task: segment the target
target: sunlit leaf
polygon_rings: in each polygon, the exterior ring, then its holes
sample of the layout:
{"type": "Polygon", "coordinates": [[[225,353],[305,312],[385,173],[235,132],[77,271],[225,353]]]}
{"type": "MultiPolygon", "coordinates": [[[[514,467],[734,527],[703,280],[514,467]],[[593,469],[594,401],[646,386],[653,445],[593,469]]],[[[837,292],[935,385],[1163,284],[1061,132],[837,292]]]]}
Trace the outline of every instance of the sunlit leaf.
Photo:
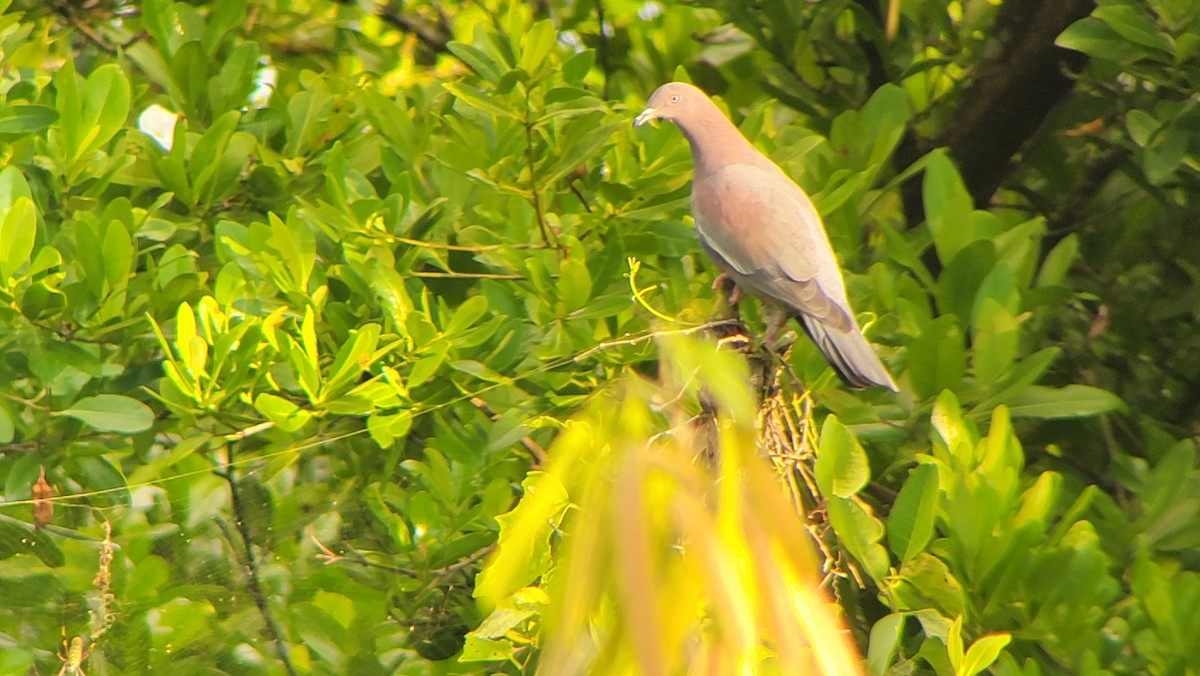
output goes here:
{"type": "Polygon", "coordinates": [[[1061,388],[1034,386],[1025,389],[1011,399],[1009,404],[1013,417],[1058,418],[1086,417],[1125,409],[1125,404],[1116,395],[1098,388],[1082,385],[1069,385],[1061,388]]]}
{"type": "Polygon", "coordinates": [[[824,421],[819,446],[820,451],[815,466],[818,485],[825,494],[832,496],[849,497],[855,494],[865,486],[870,477],[870,470],[865,452],[847,428],[835,416],[831,415],[824,421]]]}
{"type": "Polygon", "coordinates": [[[85,398],[75,402],[71,407],[63,410],[61,414],[76,418],[98,430],[128,434],[138,433],[149,429],[154,420],[154,413],[149,407],[137,400],[123,395],[103,394],[85,398]]]}
{"type": "Polygon", "coordinates": [[[913,471],[898,494],[887,521],[887,531],[889,546],[903,564],[925,548],[933,535],[938,493],[938,475],[936,467],[930,464],[920,464],[913,471]]]}

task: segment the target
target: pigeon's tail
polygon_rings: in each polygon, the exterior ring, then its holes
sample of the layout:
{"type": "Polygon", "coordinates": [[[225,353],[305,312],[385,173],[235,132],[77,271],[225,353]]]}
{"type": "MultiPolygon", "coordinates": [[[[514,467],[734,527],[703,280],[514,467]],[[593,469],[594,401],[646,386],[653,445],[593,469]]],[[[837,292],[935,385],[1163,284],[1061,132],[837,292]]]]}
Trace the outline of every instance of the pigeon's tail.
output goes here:
{"type": "Polygon", "coordinates": [[[797,318],[802,327],[823,354],[840,378],[850,387],[861,388],[872,386],[884,387],[894,392],[897,391],[897,386],[873,348],[857,327],[849,332],[841,332],[827,327],[817,320],[799,313],[797,318]]]}

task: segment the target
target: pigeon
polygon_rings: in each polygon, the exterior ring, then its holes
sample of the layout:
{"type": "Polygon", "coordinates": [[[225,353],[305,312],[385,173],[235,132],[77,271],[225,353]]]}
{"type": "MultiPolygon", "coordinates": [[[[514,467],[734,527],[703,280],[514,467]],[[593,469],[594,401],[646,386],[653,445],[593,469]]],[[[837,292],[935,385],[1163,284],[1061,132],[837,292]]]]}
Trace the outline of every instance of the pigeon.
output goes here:
{"type": "Polygon", "coordinates": [[[692,209],[700,245],[721,270],[713,288],[730,278],[736,285],[729,302],[736,303],[743,290],[765,301],[772,318],[766,341],[771,345],[789,317],[794,316],[845,384],[855,388],[876,386],[898,391],[895,382],[858,325],[848,300],[840,267],[819,216],[809,196],[776,165],[752,145],[701,89],[686,83],[674,82],[658,87],[634,122],[634,127],[662,119],[674,123],[688,140],[693,158],[692,209]]]}

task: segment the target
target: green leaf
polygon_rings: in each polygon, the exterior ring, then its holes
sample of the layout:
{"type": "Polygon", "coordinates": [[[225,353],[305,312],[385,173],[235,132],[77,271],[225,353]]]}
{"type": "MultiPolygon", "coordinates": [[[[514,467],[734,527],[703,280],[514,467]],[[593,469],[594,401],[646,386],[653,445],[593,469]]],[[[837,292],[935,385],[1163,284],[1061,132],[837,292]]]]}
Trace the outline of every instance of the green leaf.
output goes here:
{"type": "Polygon", "coordinates": [[[1169,510],[1172,505],[1179,503],[1186,499],[1193,471],[1196,466],[1197,449],[1195,443],[1189,439],[1175,444],[1160,457],[1146,478],[1140,491],[1146,515],[1152,518],[1169,510]]]}
{"type": "Polygon", "coordinates": [[[55,106],[59,117],[58,126],[62,136],[60,146],[60,169],[66,169],[64,165],[73,162],[82,145],[82,107],[78,85],[78,79],[73,60],[68,59],[54,76],[55,95],[55,106]]]}
{"type": "Polygon", "coordinates": [[[94,492],[89,498],[102,504],[111,505],[119,504],[128,506],[130,502],[130,496],[125,477],[121,470],[106,458],[100,456],[74,458],[71,462],[78,466],[77,479],[85,488],[94,492]]]}
{"type": "Polygon", "coordinates": [[[47,598],[67,593],[63,578],[57,574],[49,573],[15,576],[6,576],[0,579],[0,598],[4,598],[6,603],[10,608],[19,609],[34,609],[41,608],[45,603],[47,598]]]}
{"type": "Polygon", "coordinates": [[[6,285],[8,280],[16,275],[17,271],[28,262],[34,246],[37,229],[37,216],[34,204],[29,197],[18,197],[0,222],[0,286],[6,285]]]}
{"type": "Polygon", "coordinates": [[[519,64],[522,69],[531,74],[539,73],[548,66],[547,58],[555,43],[556,29],[552,20],[546,19],[535,23],[521,37],[521,51],[519,64]]]}
{"type": "Polygon", "coordinates": [[[889,546],[903,564],[925,549],[933,535],[939,490],[938,473],[936,466],[927,463],[916,466],[897,496],[887,523],[887,533],[889,546]]]}
{"type": "Polygon", "coordinates": [[[1114,394],[1094,387],[1082,385],[1070,385],[1060,388],[1053,388],[1041,386],[1031,386],[1022,390],[1008,402],[1013,417],[1028,417],[1049,419],[1089,417],[1109,412],[1125,410],[1125,403],[1114,394]]]}
{"type": "Polygon", "coordinates": [[[1016,530],[1028,524],[1033,524],[1039,532],[1043,532],[1052,515],[1052,511],[1056,506],[1056,501],[1061,491],[1063,480],[1063,476],[1055,472],[1043,472],[1032,485],[1021,496],[1019,511],[1013,519],[1012,524],[1016,530]]]}
{"type": "Polygon", "coordinates": [[[449,343],[441,342],[433,347],[429,355],[416,361],[411,370],[405,384],[410,390],[426,382],[441,366],[445,362],[449,348],[449,343]]]}
{"type": "Polygon", "coordinates": [[[931,153],[926,169],[923,192],[927,221],[934,238],[934,245],[940,259],[944,262],[951,261],[960,250],[974,239],[972,231],[964,226],[970,220],[973,204],[960,175],[947,154],[941,151],[931,153]]]}
{"type": "Polygon", "coordinates": [[[491,96],[475,88],[466,85],[449,82],[445,82],[441,85],[457,99],[469,106],[483,112],[503,118],[512,119],[517,119],[516,113],[493,102],[491,96]]]}
{"type": "Polygon", "coordinates": [[[378,413],[371,415],[367,418],[367,429],[373,440],[380,448],[390,448],[397,439],[401,439],[411,430],[412,418],[412,412],[407,410],[392,414],[384,414],[378,413]]]}
{"type": "MultiPolygon", "coordinates": [[[[201,41],[188,34],[180,35],[177,26],[173,31],[173,42],[178,44],[173,57],[169,62],[172,82],[176,84],[181,98],[181,113],[194,121],[197,129],[201,128],[212,119],[211,110],[207,89],[210,62],[205,53],[201,41]]],[[[180,18],[186,13],[194,11],[184,6],[176,5],[180,18]]],[[[307,93],[299,92],[297,97],[307,93]]]]}
{"type": "Polygon", "coordinates": [[[846,549],[864,568],[869,575],[877,582],[886,578],[890,564],[886,550],[878,543],[884,533],[884,526],[874,515],[866,505],[856,498],[847,499],[835,496],[827,497],[826,505],[830,522],[839,539],[846,549]]]}
{"type": "Polygon", "coordinates": [[[33,554],[45,564],[50,567],[55,568],[65,565],[66,561],[65,555],[53,538],[44,530],[35,529],[25,536],[25,543],[28,547],[28,551],[33,554]]]}
{"type": "Polygon", "coordinates": [[[936,435],[933,440],[935,444],[935,454],[939,447],[950,453],[946,460],[953,458],[963,467],[974,467],[974,448],[976,435],[963,418],[962,411],[957,398],[950,390],[945,390],[937,398],[931,416],[932,427],[936,435]]]}
{"type": "Polygon", "coordinates": [[[2,406],[0,406],[0,444],[6,444],[12,441],[15,436],[15,425],[11,414],[2,406]]]}
{"type": "Polygon", "coordinates": [[[1079,20],[1069,26],[1058,37],[1055,42],[1057,46],[1081,52],[1090,56],[1110,60],[1124,51],[1125,41],[1119,34],[1103,21],[1090,16],[1079,20]]]}
{"type": "Polygon", "coordinates": [[[218,0],[210,5],[209,20],[204,37],[204,44],[206,53],[210,59],[215,58],[224,38],[230,33],[242,25],[246,21],[248,0],[218,0]]]}
{"type": "Polygon", "coordinates": [[[870,154],[867,160],[866,168],[872,168],[885,162],[891,155],[906,130],[910,114],[910,107],[907,95],[901,87],[888,83],[875,90],[868,101],[859,112],[866,134],[862,140],[870,144],[870,154]]]}
{"type": "Polygon", "coordinates": [[[572,56],[566,60],[562,67],[562,71],[563,79],[568,83],[577,85],[582,83],[584,79],[594,64],[596,55],[595,50],[587,49],[572,56]]]}
{"type": "Polygon", "coordinates": [[[1017,394],[1033,383],[1049,368],[1062,352],[1061,348],[1055,347],[1047,347],[1017,362],[1006,378],[1002,389],[998,391],[989,398],[977,404],[971,409],[972,415],[985,413],[1000,404],[1008,401],[1017,394]]]}
{"type": "Polygon", "coordinates": [[[956,676],[972,676],[986,670],[999,657],[1000,653],[1011,641],[1011,635],[1006,633],[984,635],[972,643],[956,672],[956,676]]]}
{"type": "MultiPolygon", "coordinates": [[[[221,161],[234,136],[236,128],[241,116],[240,111],[234,110],[225,113],[216,119],[212,125],[195,144],[188,162],[188,176],[193,198],[202,204],[210,204],[218,188],[217,184],[222,165],[221,161]]],[[[270,218],[277,220],[273,213],[270,218]]],[[[307,265],[311,267],[311,259],[307,265]]]]}
{"type": "Polygon", "coordinates": [[[188,378],[182,378],[183,374],[178,374],[181,380],[180,385],[185,391],[191,391],[193,385],[201,376],[205,375],[208,356],[208,346],[204,339],[197,334],[197,326],[194,312],[190,304],[184,302],[179,305],[176,313],[175,332],[175,345],[181,361],[185,368],[188,378]]]}
{"type": "Polygon", "coordinates": [[[963,377],[966,371],[966,350],[961,332],[954,316],[944,315],[924,326],[922,334],[912,341],[908,350],[908,377],[916,393],[923,398],[929,398],[944,390],[962,386],[963,377]]]}
{"type": "Polygon", "coordinates": [[[108,224],[101,246],[105,276],[110,288],[114,290],[124,286],[126,280],[130,273],[135,251],[130,235],[123,224],[118,221],[113,221],[108,224]]]}
{"type": "Polygon", "coordinates": [[[404,333],[407,329],[407,319],[414,306],[401,277],[394,269],[385,265],[376,259],[372,258],[367,260],[367,277],[372,290],[386,312],[391,321],[393,331],[404,333]]]}
{"type": "Polygon", "coordinates": [[[1114,3],[1101,5],[1094,10],[1091,16],[1102,21],[1110,27],[1120,36],[1136,44],[1167,54],[1173,54],[1173,48],[1169,40],[1160,33],[1154,23],[1143,10],[1134,6],[1114,3]]]}
{"type": "Polygon", "coordinates": [[[506,67],[494,59],[484,51],[470,44],[456,41],[451,41],[446,44],[446,48],[455,56],[466,64],[487,81],[494,83],[498,82],[503,72],[507,71],[506,67]]]}
{"type": "Polygon", "coordinates": [[[42,530],[6,518],[0,519],[0,559],[6,559],[18,554],[33,554],[49,567],[61,567],[65,562],[64,554],[54,541],[42,530]]]}
{"type": "Polygon", "coordinates": [[[210,103],[215,114],[244,107],[256,87],[255,78],[261,59],[258,47],[255,43],[243,43],[234,48],[221,66],[220,72],[208,82],[210,103]]]}
{"type": "Polygon", "coordinates": [[[1079,257],[1080,246],[1077,234],[1072,233],[1056,244],[1046,256],[1038,272],[1036,287],[1041,287],[1058,285],[1063,283],[1071,267],[1079,257]]]}
{"type": "Polygon", "coordinates": [[[293,432],[302,428],[311,418],[311,413],[307,411],[290,401],[269,393],[261,393],[256,397],[254,402],[255,408],[270,420],[280,429],[286,432],[293,432]]]}
{"type": "Polygon", "coordinates": [[[449,336],[461,333],[477,323],[487,312],[489,308],[489,304],[486,298],[482,296],[472,296],[463,302],[455,311],[449,322],[447,322],[444,333],[449,336]]]}
{"type": "Polygon", "coordinates": [[[531,471],[523,483],[525,495],[513,510],[497,517],[500,527],[500,535],[496,551],[477,577],[474,592],[475,597],[486,601],[495,606],[518,590],[527,586],[547,570],[550,564],[550,541],[570,502],[565,488],[555,475],[531,471]]]}
{"type": "Polygon", "coordinates": [[[865,486],[871,476],[866,454],[851,432],[832,413],[825,420],[822,428],[815,470],[818,487],[826,497],[835,496],[846,498],[854,495],[865,486]]]}
{"type": "Polygon", "coordinates": [[[0,214],[9,212],[18,198],[33,198],[29,185],[21,171],[15,166],[10,165],[0,170],[0,214]]]}
{"type": "Polygon", "coordinates": [[[32,134],[39,133],[47,129],[59,119],[59,114],[55,109],[45,106],[16,104],[0,108],[0,134],[32,134]]]}
{"type": "Polygon", "coordinates": [[[513,643],[506,639],[495,639],[483,638],[479,636],[467,634],[458,662],[507,661],[514,659],[515,649],[513,643]]]}
{"type": "Polygon", "coordinates": [[[998,256],[994,242],[988,238],[971,242],[958,251],[952,259],[944,262],[945,266],[938,278],[935,291],[938,305],[944,314],[951,313],[959,318],[962,325],[970,325],[974,307],[980,296],[984,282],[998,266],[998,256]]]}
{"type": "Polygon", "coordinates": [[[78,148],[74,159],[82,158],[109,141],[120,130],[124,127],[129,113],[131,97],[130,85],[124,73],[118,65],[110,63],[98,67],[87,79],[82,95],[81,131],[83,140],[78,148]]]}
{"type": "Polygon", "coordinates": [[[585,264],[577,260],[567,260],[562,263],[559,270],[559,278],[557,284],[558,294],[566,307],[567,312],[572,312],[585,306],[591,294],[591,281],[589,272],[585,264]]]}
{"type": "Polygon", "coordinates": [[[1015,317],[1021,310],[1021,301],[1015,277],[1011,268],[1005,262],[997,262],[987,275],[980,283],[978,291],[973,301],[969,318],[972,325],[977,327],[980,323],[982,307],[988,300],[997,304],[1010,315],[1015,317]]]}
{"type": "Polygon", "coordinates": [[[921,552],[900,567],[898,574],[890,578],[892,595],[901,609],[936,609],[939,614],[954,615],[961,614],[966,606],[966,596],[963,587],[945,562],[927,552],[921,552]]]}
{"type": "Polygon", "coordinates": [[[541,180],[550,183],[558,182],[572,172],[577,170],[602,152],[605,147],[611,142],[614,131],[619,125],[608,122],[602,122],[599,115],[590,115],[573,120],[561,144],[561,150],[554,159],[550,169],[541,180]]]}
{"type": "Polygon", "coordinates": [[[1024,454],[1019,441],[1012,429],[1010,412],[1006,406],[1001,405],[993,409],[987,436],[975,447],[978,458],[978,473],[999,499],[990,501],[994,505],[1003,503],[1007,506],[1015,495],[1020,473],[1024,466],[1024,454]]]}
{"type": "Polygon", "coordinates": [[[902,613],[892,613],[877,621],[871,629],[867,657],[868,673],[874,676],[882,676],[887,673],[887,669],[899,645],[906,619],[906,615],[902,613]]]}
{"type": "Polygon", "coordinates": [[[1189,148],[1190,133],[1173,126],[1157,136],[1152,146],[1146,149],[1143,162],[1147,178],[1152,184],[1159,185],[1163,183],[1174,174],[1183,161],[1189,148]]]}
{"type": "Polygon", "coordinates": [[[1149,144],[1162,125],[1159,121],[1146,111],[1139,109],[1135,109],[1128,112],[1125,117],[1126,127],[1132,140],[1139,146],[1144,147],[1149,144]]]}
{"type": "Polygon", "coordinates": [[[175,29],[175,16],[171,0],[147,0],[142,7],[142,27],[153,36],[162,49],[172,51],[172,42],[171,38],[179,34],[175,29]]]}
{"type": "Polygon", "coordinates": [[[73,417],[98,430],[128,434],[138,433],[149,429],[154,419],[154,412],[140,401],[124,395],[102,394],[79,400],[69,408],[58,414],[73,417]]]}
{"type": "Polygon", "coordinates": [[[947,634],[946,648],[950,662],[954,670],[955,676],[960,676],[962,667],[963,658],[965,654],[963,646],[962,631],[962,619],[961,615],[957,615],[951,624],[950,630],[947,634]]]}
{"type": "Polygon", "coordinates": [[[370,369],[380,334],[379,324],[369,323],[354,331],[353,339],[346,342],[339,351],[327,378],[327,398],[339,396],[342,391],[356,383],[365,371],[370,369]]]}
{"type": "Polygon", "coordinates": [[[985,298],[976,322],[972,348],[974,369],[977,380],[981,386],[990,388],[1010,372],[1015,362],[1018,349],[1019,337],[1016,320],[1006,309],[990,297],[985,298]]]}

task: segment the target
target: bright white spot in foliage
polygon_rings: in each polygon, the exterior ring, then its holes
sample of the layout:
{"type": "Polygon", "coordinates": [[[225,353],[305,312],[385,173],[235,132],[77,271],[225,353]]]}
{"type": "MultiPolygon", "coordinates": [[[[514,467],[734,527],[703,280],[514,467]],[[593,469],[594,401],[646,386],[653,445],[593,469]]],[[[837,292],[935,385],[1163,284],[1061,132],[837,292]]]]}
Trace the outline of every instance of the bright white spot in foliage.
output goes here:
{"type": "Polygon", "coordinates": [[[559,33],[558,42],[563,47],[568,48],[577,53],[583,49],[583,45],[581,37],[577,32],[570,30],[564,30],[559,33]]]}
{"type": "Polygon", "coordinates": [[[637,13],[638,17],[644,21],[649,21],[654,19],[661,15],[664,9],[663,5],[655,0],[647,0],[639,9],[637,13]]]}
{"type": "Polygon", "coordinates": [[[257,86],[250,97],[250,104],[255,108],[266,108],[277,80],[277,70],[264,58],[264,66],[258,71],[256,81],[257,86]]]}
{"type": "Polygon", "coordinates": [[[172,148],[174,128],[178,118],[177,114],[170,111],[157,104],[153,104],[144,110],[138,118],[138,128],[153,139],[162,147],[169,152],[172,148]]]}
{"type": "Polygon", "coordinates": [[[426,534],[427,530],[423,524],[415,524],[413,530],[414,540],[418,540],[422,538],[426,534]]]}

